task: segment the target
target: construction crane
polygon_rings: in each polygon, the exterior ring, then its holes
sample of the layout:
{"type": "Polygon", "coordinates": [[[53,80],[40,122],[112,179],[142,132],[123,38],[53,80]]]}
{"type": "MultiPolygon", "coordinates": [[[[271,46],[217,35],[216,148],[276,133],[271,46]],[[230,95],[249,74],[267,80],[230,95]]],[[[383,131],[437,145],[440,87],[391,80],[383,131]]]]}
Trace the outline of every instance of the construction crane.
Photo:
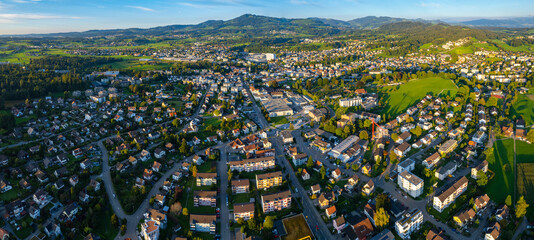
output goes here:
{"type": "Polygon", "coordinates": [[[373,140],[376,136],[375,135],[375,125],[377,126],[377,130],[380,130],[378,129],[382,127],[381,126],[377,124],[374,120],[375,119],[371,119],[372,123],[372,138],[373,140]]]}

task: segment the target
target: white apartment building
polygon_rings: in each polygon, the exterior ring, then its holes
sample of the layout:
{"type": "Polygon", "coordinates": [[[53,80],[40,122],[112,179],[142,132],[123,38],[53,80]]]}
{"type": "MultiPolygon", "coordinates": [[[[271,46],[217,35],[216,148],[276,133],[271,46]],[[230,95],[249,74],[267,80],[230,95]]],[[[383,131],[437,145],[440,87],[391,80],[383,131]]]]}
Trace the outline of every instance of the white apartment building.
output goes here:
{"type": "Polygon", "coordinates": [[[404,214],[399,220],[395,222],[395,229],[400,237],[403,239],[409,239],[411,234],[416,231],[419,230],[423,222],[423,216],[422,212],[418,209],[412,209],[412,210],[404,214]]]}
{"type": "Polygon", "coordinates": [[[362,104],[362,100],[360,96],[353,98],[348,98],[340,99],[339,102],[340,107],[347,107],[358,106],[362,104]]]}
{"type": "Polygon", "coordinates": [[[423,193],[424,186],[424,182],[422,179],[408,171],[405,170],[398,175],[398,185],[407,193],[414,198],[415,198],[419,196],[423,193]]]}

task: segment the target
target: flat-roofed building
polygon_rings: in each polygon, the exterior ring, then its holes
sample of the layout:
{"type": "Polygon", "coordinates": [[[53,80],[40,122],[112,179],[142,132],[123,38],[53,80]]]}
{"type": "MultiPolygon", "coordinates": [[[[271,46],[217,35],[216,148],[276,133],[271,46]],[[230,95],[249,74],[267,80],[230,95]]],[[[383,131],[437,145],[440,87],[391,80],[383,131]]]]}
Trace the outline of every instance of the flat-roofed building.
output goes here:
{"type": "Polygon", "coordinates": [[[411,234],[416,231],[419,230],[423,222],[423,216],[422,212],[418,209],[413,209],[403,215],[402,218],[395,222],[395,229],[400,237],[403,239],[409,239],[411,234]]]}
{"type": "Polygon", "coordinates": [[[447,154],[451,152],[456,148],[458,144],[457,140],[453,139],[450,139],[444,143],[439,147],[438,152],[441,154],[447,154]]]}
{"type": "Polygon", "coordinates": [[[399,174],[398,175],[398,184],[401,188],[402,189],[411,196],[415,198],[419,197],[423,192],[424,186],[424,182],[422,179],[408,171],[404,171],[399,174]]]}

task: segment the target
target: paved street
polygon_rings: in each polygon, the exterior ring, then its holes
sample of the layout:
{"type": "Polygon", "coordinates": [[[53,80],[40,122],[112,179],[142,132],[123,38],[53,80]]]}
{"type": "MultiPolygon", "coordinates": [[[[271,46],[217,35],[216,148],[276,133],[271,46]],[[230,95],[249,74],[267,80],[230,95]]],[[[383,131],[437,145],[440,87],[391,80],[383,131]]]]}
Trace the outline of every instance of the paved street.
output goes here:
{"type": "MultiPolygon", "coordinates": [[[[270,138],[276,151],[276,157],[277,164],[282,164],[285,168],[285,174],[289,174],[290,181],[293,189],[297,189],[292,191],[292,196],[300,196],[302,201],[304,214],[305,215],[310,226],[317,239],[334,239],[334,237],[331,233],[313,204],[306,194],[306,190],[302,186],[298,180],[290,164],[284,156],[283,145],[279,137],[270,138]],[[316,225],[319,229],[317,231],[316,225]]],[[[250,100],[254,103],[253,107],[256,113],[258,120],[261,129],[266,129],[271,127],[261,112],[260,108],[255,103],[248,85],[243,82],[248,92],[250,100]]]]}
{"type": "Polygon", "coordinates": [[[221,229],[221,239],[230,239],[231,235],[229,223],[230,223],[230,215],[227,201],[227,193],[226,191],[229,187],[227,172],[229,170],[227,169],[228,151],[227,152],[228,145],[226,144],[220,147],[220,159],[217,167],[220,184],[220,217],[221,225],[220,223],[221,229]]]}

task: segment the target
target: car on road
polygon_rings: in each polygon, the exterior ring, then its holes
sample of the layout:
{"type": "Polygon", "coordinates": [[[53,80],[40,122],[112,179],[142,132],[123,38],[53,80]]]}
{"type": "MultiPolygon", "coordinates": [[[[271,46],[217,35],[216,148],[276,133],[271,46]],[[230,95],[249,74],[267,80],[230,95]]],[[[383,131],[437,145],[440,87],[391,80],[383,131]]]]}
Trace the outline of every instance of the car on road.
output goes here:
{"type": "Polygon", "coordinates": [[[216,213],[220,213],[220,208],[217,208],[216,211],[216,213]]]}

